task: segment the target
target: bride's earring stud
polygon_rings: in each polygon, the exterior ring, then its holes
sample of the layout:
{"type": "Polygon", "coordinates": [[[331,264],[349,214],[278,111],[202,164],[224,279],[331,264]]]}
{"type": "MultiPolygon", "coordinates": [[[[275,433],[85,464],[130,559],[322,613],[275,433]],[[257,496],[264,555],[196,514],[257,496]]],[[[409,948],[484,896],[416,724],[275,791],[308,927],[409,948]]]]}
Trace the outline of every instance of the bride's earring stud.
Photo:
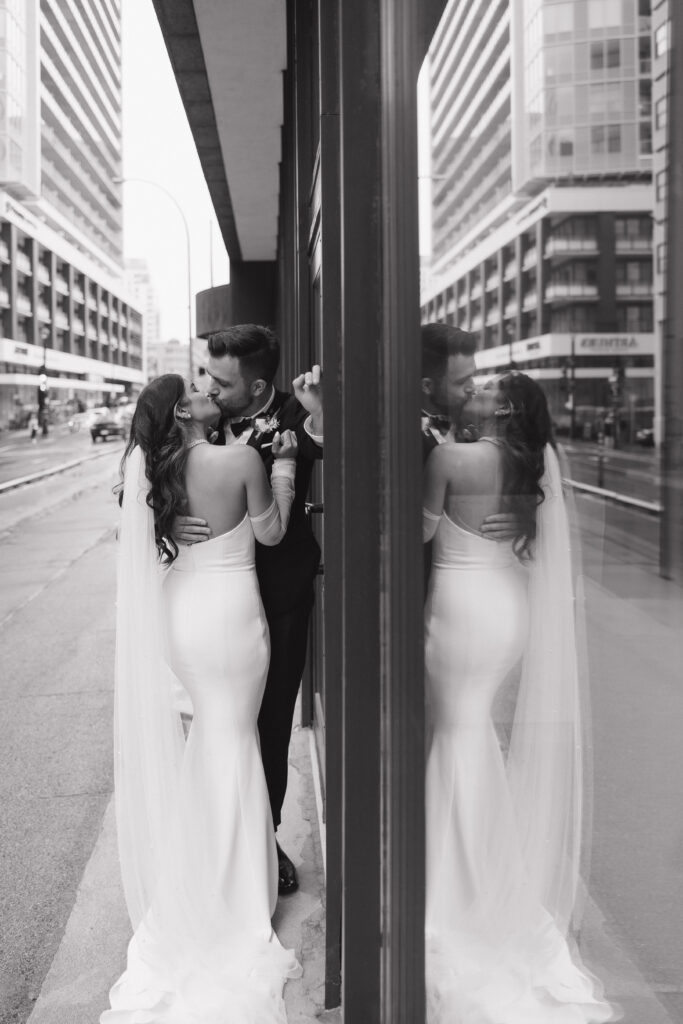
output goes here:
{"type": "Polygon", "coordinates": [[[494,412],[495,417],[500,418],[506,418],[512,415],[513,409],[512,404],[508,402],[508,405],[504,407],[496,409],[494,412]]]}

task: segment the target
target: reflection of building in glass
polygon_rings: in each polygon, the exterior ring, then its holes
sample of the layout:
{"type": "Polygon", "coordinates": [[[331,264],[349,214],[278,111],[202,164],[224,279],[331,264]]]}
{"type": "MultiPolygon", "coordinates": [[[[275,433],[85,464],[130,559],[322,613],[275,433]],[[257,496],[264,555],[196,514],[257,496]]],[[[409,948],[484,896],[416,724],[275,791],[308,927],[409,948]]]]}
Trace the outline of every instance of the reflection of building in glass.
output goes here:
{"type": "MultiPolygon", "coordinates": [[[[168,373],[178,373],[186,379],[190,378],[190,370],[189,347],[187,341],[174,339],[168,341],[152,344],[148,350],[147,357],[147,371],[149,379],[168,373]]],[[[192,368],[195,381],[204,376],[207,358],[207,348],[206,341],[201,338],[192,338],[192,368]]]]}
{"type": "Polygon", "coordinates": [[[650,0],[561,0],[528,0],[524,3],[451,0],[430,48],[432,220],[433,258],[422,298],[423,320],[444,319],[480,335],[480,368],[501,368],[513,361],[544,382],[560,425],[591,423],[593,431],[618,407],[622,435],[652,421],[654,364],[652,198],[652,84],[650,0]]]}
{"type": "Polygon", "coordinates": [[[138,389],[143,377],[140,315],[127,302],[122,280],[122,228],[120,189],[112,180],[121,173],[121,85],[120,12],[107,0],[96,0],[86,5],[40,4],[40,0],[12,0],[4,4],[0,32],[0,310],[3,337],[0,341],[0,424],[7,424],[19,405],[34,403],[39,370],[45,361],[52,405],[70,400],[99,403],[109,395],[138,389]]]}
{"type": "Polygon", "coordinates": [[[128,258],[125,262],[125,274],[127,293],[132,303],[142,314],[142,342],[143,360],[146,376],[149,376],[148,357],[151,348],[160,343],[160,318],[158,298],[149,269],[147,262],[143,259],[135,258],[128,258]]]}

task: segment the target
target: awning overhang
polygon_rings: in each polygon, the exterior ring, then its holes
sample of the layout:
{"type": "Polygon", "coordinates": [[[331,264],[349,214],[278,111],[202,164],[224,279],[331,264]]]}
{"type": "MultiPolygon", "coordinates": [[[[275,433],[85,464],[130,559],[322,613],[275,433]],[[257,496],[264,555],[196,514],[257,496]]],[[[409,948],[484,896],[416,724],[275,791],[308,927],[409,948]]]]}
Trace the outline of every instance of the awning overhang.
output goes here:
{"type": "Polygon", "coordinates": [[[174,72],[223,237],[231,261],[268,261],[276,259],[279,203],[279,168],[281,157],[281,129],[283,121],[283,72],[286,67],[286,4],[280,0],[186,0],[153,0],[174,72]]]}

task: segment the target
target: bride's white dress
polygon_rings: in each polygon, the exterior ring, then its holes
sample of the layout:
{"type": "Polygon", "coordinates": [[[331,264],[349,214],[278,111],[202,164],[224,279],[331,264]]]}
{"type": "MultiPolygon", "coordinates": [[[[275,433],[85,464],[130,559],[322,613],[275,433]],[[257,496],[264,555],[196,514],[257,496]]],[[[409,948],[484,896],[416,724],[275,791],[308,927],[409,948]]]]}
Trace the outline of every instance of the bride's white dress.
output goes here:
{"type": "Polygon", "coordinates": [[[599,984],[580,966],[552,917],[538,901],[524,861],[506,766],[491,715],[494,697],[525,648],[529,629],[526,576],[509,543],[491,542],[442,513],[434,539],[432,572],[425,613],[427,741],[426,795],[427,827],[426,917],[428,1024],[583,1024],[614,1019],[611,1007],[600,998],[599,984]]]}
{"type": "Polygon", "coordinates": [[[293,952],[282,948],[270,925],[277,897],[277,860],[271,814],[258,744],[257,718],[268,667],[269,638],[254,567],[254,535],[247,515],[235,529],[204,543],[182,548],[164,577],[161,600],[171,668],[193,700],[194,716],[180,764],[176,816],[150,904],[130,943],[126,970],[110,992],[111,1008],[100,1017],[103,1024],[283,1024],[286,1020],[282,993],[285,980],[299,971],[293,952]]]}

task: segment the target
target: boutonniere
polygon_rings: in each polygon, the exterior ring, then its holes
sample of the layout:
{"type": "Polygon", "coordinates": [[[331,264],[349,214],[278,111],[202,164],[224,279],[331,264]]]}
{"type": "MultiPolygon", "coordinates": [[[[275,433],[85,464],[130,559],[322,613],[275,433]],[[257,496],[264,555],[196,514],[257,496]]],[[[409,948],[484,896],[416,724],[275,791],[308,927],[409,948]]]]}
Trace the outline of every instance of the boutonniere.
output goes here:
{"type": "Polygon", "coordinates": [[[280,425],[277,414],[274,414],[269,416],[257,417],[254,421],[254,428],[256,437],[259,437],[263,434],[273,433],[277,431],[280,425]]]}
{"type": "Polygon", "coordinates": [[[421,418],[421,431],[426,434],[429,430],[430,420],[429,416],[422,415],[421,418]]]}

